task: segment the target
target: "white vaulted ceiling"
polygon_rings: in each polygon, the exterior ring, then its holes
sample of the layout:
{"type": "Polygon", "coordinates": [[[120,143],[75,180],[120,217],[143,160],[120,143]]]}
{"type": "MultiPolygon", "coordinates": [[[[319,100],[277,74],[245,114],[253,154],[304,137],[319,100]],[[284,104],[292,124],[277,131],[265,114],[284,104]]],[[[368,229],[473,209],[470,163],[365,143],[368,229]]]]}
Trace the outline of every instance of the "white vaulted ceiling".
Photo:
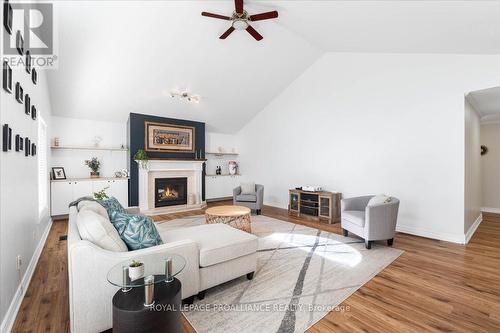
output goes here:
{"type": "Polygon", "coordinates": [[[250,14],[277,9],[280,15],[279,19],[252,23],[265,38],[257,43],[245,31],[236,31],[226,40],[217,39],[229,26],[228,22],[200,16],[202,10],[230,16],[234,6],[233,1],[59,1],[55,2],[57,22],[59,67],[49,74],[53,115],[102,120],[125,121],[130,111],[206,122],[208,130],[229,133],[237,131],[325,52],[443,53],[480,54],[500,54],[500,2],[491,1],[313,1],[245,1],[245,5],[250,14]],[[169,91],[176,88],[185,89],[202,96],[200,104],[188,104],[170,97],[169,91]]]}

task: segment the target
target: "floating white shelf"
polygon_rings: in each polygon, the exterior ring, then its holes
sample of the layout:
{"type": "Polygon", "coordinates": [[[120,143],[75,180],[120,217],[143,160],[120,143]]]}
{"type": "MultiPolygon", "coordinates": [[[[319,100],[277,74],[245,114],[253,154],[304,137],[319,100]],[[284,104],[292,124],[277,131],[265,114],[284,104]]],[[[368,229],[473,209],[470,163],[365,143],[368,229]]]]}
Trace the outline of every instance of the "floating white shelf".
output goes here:
{"type": "Polygon", "coordinates": [[[83,150],[104,151],[128,151],[128,149],[127,148],[115,147],[103,147],[83,146],[51,146],[51,149],[60,150],[83,150]]]}
{"type": "Polygon", "coordinates": [[[204,154],[211,155],[215,155],[219,156],[226,155],[239,155],[239,153],[233,152],[207,152],[204,154]]]}
{"type": "Polygon", "coordinates": [[[220,177],[235,176],[241,176],[241,174],[237,174],[233,175],[227,174],[218,175],[214,174],[207,174],[204,176],[211,177],[220,177]]]}

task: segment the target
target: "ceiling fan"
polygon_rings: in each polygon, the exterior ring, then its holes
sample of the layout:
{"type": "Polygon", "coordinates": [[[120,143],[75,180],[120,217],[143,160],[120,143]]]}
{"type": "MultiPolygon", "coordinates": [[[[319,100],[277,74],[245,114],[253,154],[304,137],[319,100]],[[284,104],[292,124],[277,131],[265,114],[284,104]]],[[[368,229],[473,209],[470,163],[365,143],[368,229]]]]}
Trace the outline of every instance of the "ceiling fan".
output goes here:
{"type": "Polygon", "coordinates": [[[231,16],[227,16],[205,12],[202,12],[201,15],[203,16],[225,20],[232,21],[231,27],[225,32],[220,36],[220,39],[225,39],[235,30],[245,30],[253,37],[258,41],[262,40],[263,36],[258,33],[249,23],[252,22],[270,19],[278,17],[278,11],[272,11],[253,15],[249,15],[243,8],[243,0],[235,0],[235,10],[231,16]]]}

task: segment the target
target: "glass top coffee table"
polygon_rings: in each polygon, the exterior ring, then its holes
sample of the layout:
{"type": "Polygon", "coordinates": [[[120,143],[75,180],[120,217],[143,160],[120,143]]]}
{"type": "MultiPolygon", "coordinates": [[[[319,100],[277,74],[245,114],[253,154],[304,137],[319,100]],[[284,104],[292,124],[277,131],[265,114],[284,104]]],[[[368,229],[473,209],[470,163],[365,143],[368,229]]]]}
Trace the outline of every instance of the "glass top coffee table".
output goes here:
{"type": "Polygon", "coordinates": [[[124,261],[112,267],[107,276],[108,282],[123,289],[126,289],[145,286],[152,283],[169,282],[183,270],[186,264],[185,260],[182,256],[175,254],[169,254],[159,253],[141,257],[137,257],[131,260],[124,261]],[[142,263],[142,268],[135,269],[130,266],[134,261],[142,263]],[[153,276],[155,281],[146,281],[148,276],[153,276]],[[168,265],[170,265],[170,274],[167,274],[168,265]],[[128,279],[124,272],[128,269],[128,279]]]}
{"type": "Polygon", "coordinates": [[[186,267],[186,261],[181,255],[158,253],[137,257],[132,260],[126,260],[112,267],[107,275],[108,282],[120,288],[115,294],[112,300],[113,308],[113,333],[145,333],[150,332],[181,333],[181,282],[175,277],[186,267]],[[134,265],[130,265],[137,262],[142,265],[134,265]]]}

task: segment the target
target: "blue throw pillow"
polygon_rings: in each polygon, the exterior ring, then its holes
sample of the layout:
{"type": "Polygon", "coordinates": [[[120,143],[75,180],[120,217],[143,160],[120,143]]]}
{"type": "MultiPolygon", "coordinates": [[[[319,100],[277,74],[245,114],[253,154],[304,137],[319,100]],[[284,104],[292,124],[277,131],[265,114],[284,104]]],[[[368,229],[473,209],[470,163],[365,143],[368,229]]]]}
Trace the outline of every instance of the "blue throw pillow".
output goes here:
{"type": "Polygon", "coordinates": [[[136,250],[150,247],[163,244],[163,243],[151,218],[141,215],[137,215],[120,212],[116,210],[110,213],[110,219],[112,223],[117,230],[120,236],[130,250],[136,250]]]}
{"type": "Polygon", "coordinates": [[[116,198],[112,197],[104,200],[98,200],[98,201],[106,210],[111,220],[111,216],[112,212],[116,211],[122,213],[126,213],[126,211],[116,198]]]}

